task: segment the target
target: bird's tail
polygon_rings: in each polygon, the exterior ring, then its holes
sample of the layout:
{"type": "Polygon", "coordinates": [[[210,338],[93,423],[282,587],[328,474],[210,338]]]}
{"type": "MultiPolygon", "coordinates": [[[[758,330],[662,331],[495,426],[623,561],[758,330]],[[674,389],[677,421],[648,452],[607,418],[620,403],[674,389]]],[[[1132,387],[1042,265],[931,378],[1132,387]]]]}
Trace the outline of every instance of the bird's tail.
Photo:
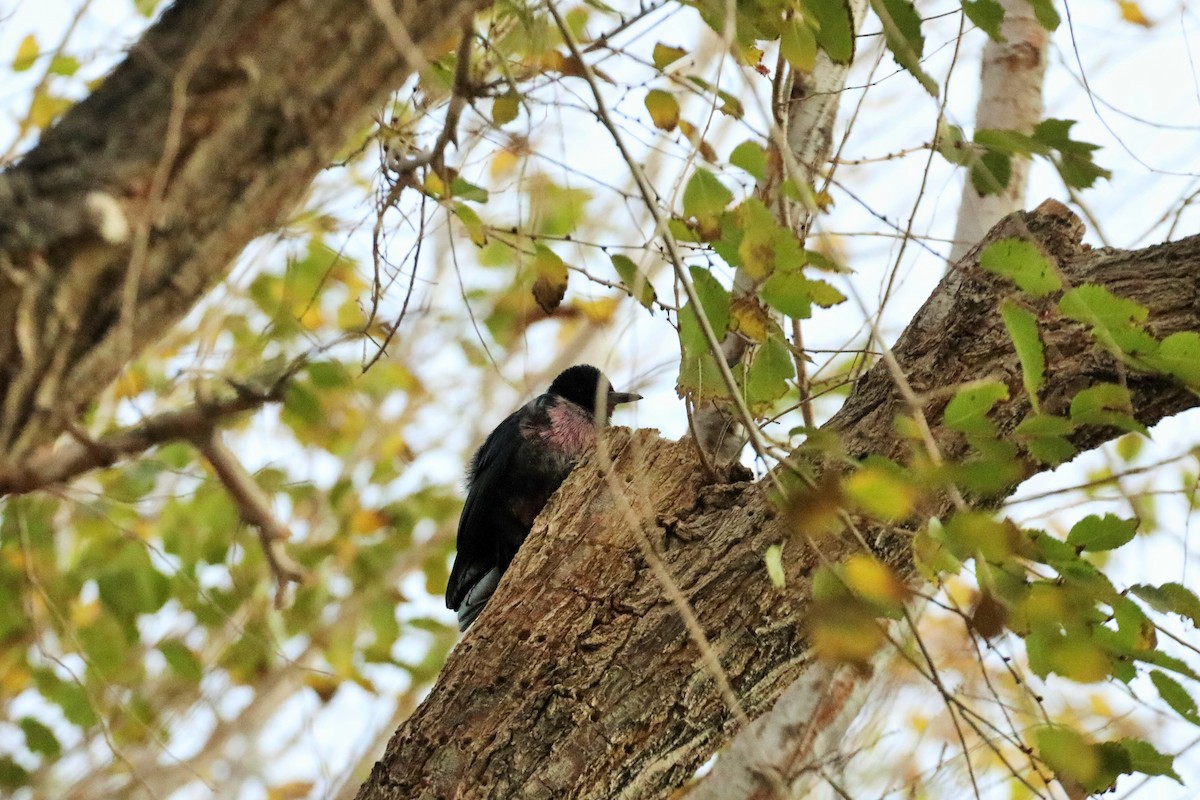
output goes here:
{"type": "Polygon", "coordinates": [[[497,588],[502,574],[500,568],[492,568],[481,576],[471,587],[467,592],[457,610],[458,623],[460,631],[466,631],[479,615],[497,588]]]}

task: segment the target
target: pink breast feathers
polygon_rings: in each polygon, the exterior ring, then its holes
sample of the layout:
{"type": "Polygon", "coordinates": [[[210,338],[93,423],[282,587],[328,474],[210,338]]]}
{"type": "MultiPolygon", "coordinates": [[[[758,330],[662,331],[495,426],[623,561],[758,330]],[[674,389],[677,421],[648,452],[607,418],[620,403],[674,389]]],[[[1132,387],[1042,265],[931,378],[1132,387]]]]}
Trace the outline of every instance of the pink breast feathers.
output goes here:
{"type": "Polygon", "coordinates": [[[580,455],[586,447],[592,443],[595,437],[596,424],[591,414],[573,404],[560,402],[547,409],[551,422],[545,437],[546,442],[574,455],[580,455]]]}

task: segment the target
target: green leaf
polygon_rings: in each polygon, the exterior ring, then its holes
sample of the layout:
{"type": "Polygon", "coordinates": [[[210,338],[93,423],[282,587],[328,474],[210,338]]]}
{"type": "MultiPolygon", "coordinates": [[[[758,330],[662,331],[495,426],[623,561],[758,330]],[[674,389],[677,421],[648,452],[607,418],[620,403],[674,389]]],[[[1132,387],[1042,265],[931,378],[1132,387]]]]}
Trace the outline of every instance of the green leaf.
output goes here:
{"type": "Polygon", "coordinates": [[[1137,519],[1123,519],[1111,514],[1107,514],[1102,517],[1095,515],[1088,516],[1076,523],[1072,528],[1066,540],[1068,544],[1087,551],[1095,552],[1115,549],[1122,546],[1132,540],[1136,534],[1138,523],[1137,519]]]}
{"type": "Polygon", "coordinates": [[[963,0],[963,12],[972,23],[982,30],[994,41],[1001,43],[1005,41],[1001,33],[1001,27],[1004,17],[1004,9],[997,0],[963,0]]]}
{"type": "Polygon", "coordinates": [[[1038,124],[1035,128],[1031,138],[1037,142],[1057,152],[1057,156],[1051,158],[1066,185],[1076,188],[1087,188],[1093,185],[1098,178],[1111,178],[1111,172],[1094,164],[1093,153],[1100,147],[1090,143],[1076,141],[1069,139],[1069,130],[1076,122],[1072,120],[1048,119],[1038,124]]]}
{"type": "Polygon", "coordinates": [[[654,64],[657,69],[661,70],[672,63],[687,55],[687,51],[681,48],[666,45],[661,42],[657,42],[653,50],[652,59],[654,64]]]}
{"type": "Polygon", "coordinates": [[[778,589],[782,589],[786,587],[786,577],[782,563],[782,545],[776,544],[768,547],[764,555],[764,560],[768,574],[772,584],[778,589]]]}
{"type": "Polygon", "coordinates": [[[809,282],[800,272],[790,272],[776,271],[765,281],[760,290],[760,296],[770,307],[794,319],[808,319],[812,313],[812,299],[809,293],[809,282]]]}
{"type": "Polygon", "coordinates": [[[27,770],[7,755],[0,755],[0,787],[14,790],[27,787],[29,783],[29,774],[27,770]]]}
{"type": "Polygon", "coordinates": [[[561,303],[568,285],[569,274],[567,265],[553,250],[539,243],[535,248],[533,267],[536,276],[532,289],[533,296],[540,308],[547,314],[551,314],[561,303]]]}
{"type": "MultiPolygon", "coordinates": [[[[710,272],[699,267],[692,267],[690,271],[693,283],[703,311],[719,341],[727,332],[730,320],[730,299],[728,291],[722,286],[710,272]]],[[[680,313],[679,318],[681,343],[686,351],[707,351],[708,342],[699,323],[695,310],[689,302],[680,313]]]]}
{"type": "Polygon", "coordinates": [[[494,98],[492,108],[492,119],[495,125],[502,126],[518,117],[520,109],[520,96],[514,93],[510,93],[494,98]]]}
{"type": "Polygon", "coordinates": [[[846,301],[845,295],[836,288],[824,280],[808,280],[808,290],[814,303],[823,308],[830,308],[846,301]]]}
{"type": "Polygon", "coordinates": [[[980,267],[1012,280],[1020,289],[1033,296],[1040,297],[1059,290],[1062,286],[1060,277],[1054,267],[1035,244],[1021,239],[1009,238],[996,241],[985,248],[980,256],[980,267]]]}
{"type": "Polygon", "coordinates": [[[72,680],[61,680],[51,674],[38,676],[38,687],[44,697],[59,706],[68,722],[79,727],[88,728],[96,724],[98,720],[85,688],[72,680]]]}
{"type": "Polygon", "coordinates": [[[65,55],[55,55],[47,69],[50,74],[69,77],[75,74],[81,66],[80,62],[76,57],[65,55]]]}
{"type": "Polygon", "coordinates": [[[1055,31],[1061,22],[1061,20],[1053,5],[1053,0],[1027,0],[1032,8],[1038,21],[1047,31],[1055,31]]]}
{"type": "Polygon", "coordinates": [[[959,390],[947,405],[943,417],[945,425],[949,428],[973,436],[993,437],[996,432],[994,424],[988,419],[987,415],[996,403],[1009,398],[1008,388],[997,380],[981,384],[969,386],[959,390]]]}
{"type": "Polygon", "coordinates": [[[684,214],[692,217],[714,216],[719,215],[733,199],[733,194],[710,172],[701,168],[696,170],[685,188],[683,198],[684,214]]]}
{"type": "Polygon", "coordinates": [[[677,389],[681,396],[688,395],[699,398],[730,398],[728,388],[721,376],[717,363],[709,350],[706,347],[702,349],[685,349],[681,361],[677,389]]]}
{"type": "Polygon", "coordinates": [[[1153,669],[1149,674],[1151,680],[1163,701],[1184,719],[1200,727],[1200,717],[1195,700],[1190,694],[1178,681],[1164,673],[1153,669]]]}
{"type": "Polygon", "coordinates": [[[648,279],[637,266],[634,261],[625,255],[616,254],[610,256],[610,260],[622,283],[645,308],[651,308],[657,298],[655,289],[648,279]]]}
{"type": "Polygon", "coordinates": [[[159,643],[158,649],[162,654],[170,667],[177,675],[185,680],[195,683],[199,682],[203,676],[204,672],[203,666],[197,657],[182,641],[175,639],[168,639],[159,643]]]}
{"type": "Polygon", "coordinates": [[[96,671],[98,675],[109,680],[115,679],[128,651],[128,644],[124,631],[112,614],[102,613],[93,623],[78,630],[77,635],[84,652],[88,658],[89,668],[96,671]]]}
{"type": "Polygon", "coordinates": [[[1131,398],[1127,388],[1114,384],[1102,383],[1080,391],[1071,401],[1070,414],[1072,421],[1082,424],[1117,427],[1132,432],[1148,435],[1148,430],[1132,416],[1133,411],[1131,398]]]}
{"type": "Polygon", "coordinates": [[[921,29],[921,19],[910,0],[871,0],[872,7],[882,23],[886,44],[898,64],[912,74],[931,96],[938,97],[938,85],[922,68],[920,62],[923,54],[924,38],[921,29]]]}
{"type": "Polygon", "coordinates": [[[1127,753],[1131,763],[1132,771],[1151,776],[1165,776],[1173,779],[1183,786],[1183,781],[1173,768],[1174,756],[1161,753],[1149,743],[1143,740],[1133,739],[1122,739],[1115,743],[1127,753]]]}
{"type": "Polygon", "coordinates": [[[746,397],[748,405],[756,409],[768,407],[786,393],[789,381],[794,377],[795,371],[790,349],[779,334],[769,336],[766,342],[759,347],[750,366],[746,383],[746,397]]]}
{"type": "Polygon", "coordinates": [[[1038,393],[1044,381],[1046,362],[1042,343],[1039,334],[1036,316],[1011,300],[1005,300],[1001,307],[1001,314],[1021,364],[1024,385],[1035,413],[1039,410],[1038,393]]]}
{"type": "Polygon", "coordinates": [[[1037,141],[1030,136],[1011,129],[978,129],[974,135],[974,141],[990,150],[1010,155],[1020,155],[1029,156],[1035,153],[1049,156],[1053,152],[1049,146],[1037,141]]]}
{"type": "Polygon", "coordinates": [[[784,57],[795,70],[804,73],[811,73],[815,66],[817,51],[817,40],[814,31],[802,20],[794,16],[783,22],[780,33],[780,51],[784,57]]]}
{"type": "Polygon", "coordinates": [[[729,163],[745,171],[759,181],[764,181],[767,175],[768,163],[766,151],[762,147],[752,140],[747,140],[735,147],[729,157],[729,163]]]}
{"type": "Polygon", "coordinates": [[[20,719],[19,726],[24,734],[26,747],[32,752],[43,755],[50,759],[57,759],[61,753],[61,745],[50,728],[34,718],[26,716],[20,719]]]}
{"type": "Polygon", "coordinates": [[[854,39],[852,15],[848,0],[801,0],[801,6],[806,16],[816,21],[815,34],[817,43],[836,64],[849,64],[854,54],[854,39]]]}
{"type": "Polygon", "coordinates": [[[1075,730],[1062,726],[1048,726],[1037,730],[1034,737],[1039,756],[1059,777],[1068,778],[1081,785],[1088,793],[1099,792],[1108,788],[1116,777],[1112,769],[1106,767],[1104,754],[1075,730]]]}
{"type": "Polygon", "coordinates": [[[651,117],[653,124],[658,128],[665,131],[671,131],[678,125],[680,117],[680,109],[677,99],[670,93],[659,89],[655,89],[648,92],[644,101],[645,106],[651,117]]]}
{"type": "Polygon", "coordinates": [[[1140,584],[1130,587],[1130,592],[1147,602],[1153,608],[1164,613],[1172,613],[1189,620],[1195,627],[1200,627],[1200,599],[1190,590],[1178,583],[1171,582],[1158,586],[1140,584]]]}
{"type": "Polygon", "coordinates": [[[460,177],[456,177],[452,182],[451,187],[451,195],[473,202],[487,202],[489,194],[486,190],[460,177]]]}
{"type": "Polygon", "coordinates": [[[978,556],[989,562],[1000,563],[1026,548],[1024,538],[1017,527],[1009,520],[998,520],[984,512],[958,512],[946,524],[943,531],[944,542],[954,556],[962,560],[978,556]]]}
{"type": "Polygon", "coordinates": [[[973,187],[980,196],[998,195],[1006,190],[1011,179],[1012,171],[1011,158],[1008,154],[989,150],[970,160],[970,175],[973,187]]]}
{"type": "Polygon", "coordinates": [[[1133,301],[1113,295],[1106,287],[1096,284],[1085,284],[1069,290],[1060,298],[1059,309],[1064,316],[1089,326],[1098,341],[1115,353],[1130,352],[1143,340],[1136,335],[1142,331],[1141,325],[1148,317],[1148,309],[1133,301]]]}
{"type": "Polygon", "coordinates": [[[1060,464],[1072,458],[1076,453],[1075,448],[1065,437],[1074,432],[1076,426],[1070,420],[1049,415],[1035,414],[1023,420],[1014,431],[1014,436],[1024,440],[1029,453],[1042,462],[1054,465],[1060,464]]]}
{"type": "Polygon", "coordinates": [[[892,522],[901,522],[910,516],[920,495],[919,490],[908,472],[895,463],[881,457],[870,457],[864,465],[843,481],[843,489],[846,496],[874,519],[892,522]]]}
{"type": "Polygon", "coordinates": [[[479,247],[485,246],[488,241],[486,230],[482,221],[476,212],[464,203],[459,202],[453,205],[454,213],[464,225],[473,244],[479,247]]]}
{"type": "Polygon", "coordinates": [[[946,544],[925,531],[921,531],[913,538],[912,545],[914,563],[923,577],[930,581],[934,581],[940,576],[957,574],[961,567],[961,563],[950,551],[946,544]]]}
{"type": "Polygon", "coordinates": [[[1172,335],[1163,340],[1157,352],[1144,358],[1149,365],[1164,372],[1193,387],[1200,386],[1200,334],[1192,331],[1183,331],[1172,335]]]}
{"type": "Polygon", "coordinates": [[[12,70],[15,72],[21,72],[29,70],[33,66],[40,54],[40,48],[36,38],[33,34],[28,34],[22,40],[18,46],[17,52],[12,63],[12,70]]]}

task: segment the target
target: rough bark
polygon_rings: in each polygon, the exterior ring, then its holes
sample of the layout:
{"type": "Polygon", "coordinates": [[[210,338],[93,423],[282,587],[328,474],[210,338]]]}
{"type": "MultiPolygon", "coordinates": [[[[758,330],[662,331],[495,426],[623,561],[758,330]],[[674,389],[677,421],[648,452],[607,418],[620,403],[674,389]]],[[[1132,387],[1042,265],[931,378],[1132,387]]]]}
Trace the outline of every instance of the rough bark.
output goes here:
{"type": "MultiPolygon", "coordinates": [[[[1042,117],[1042,93],[1049,33],[1035,17],[1033,6],[1026,0],[998,0],[1004,11],[1004,20],[1001,26],[1002,43],[988,38],[982,57],[979,98],[975,118],[975,129],[1007,129],[1030,135],[1042,117]]],[[[1024,207],[1029,163],[1025,158],[1013,157],[1012,170],[1007,187],[997,194],[979,195],[969,177],[965,178],[962,197],[949,262],[956,263],[1002,217],[1024,207]]]]}
{"type": "MultiPolygon", "coordinates": [[[[752,717],[769,708],[781,691],[813,666],[801,629],[813,571],[823,559],[838,560],[857,547],[850,539],[824,539],[821,559],[776,514],[766,482],[707,482],[689,442],[664,442],[652,431],[613,430],[602,442],[602,450],[577,469],[548,506],[485,613],[452,653],[428,699],[395,735],[358,795],[361,800],[424,798],[646,798],[667,796],[735,733],[735,719],[639,546],[633,523],[649,538],[697,617],[745,712],[752,717]],[[762,562],[766,547],[785,541],[787,590],[774,590],[762,562]],[[632,510],[606,488],[605,469],[612,469],[632,510]]],[[[895,356],[919,398],[944,457],[957,460],[969,454],[964,438],[937,425],[951,385],[987,377],[1005,381],[1011,396],[991,414],[1001,434],[1010,433],[1030,410],[1018,362],[998,313],[999,302],[1014,291],[1010,283],[978,268],[978,246],[947,275],[894,347],[895,356]]],[[[1003,219],[984,242],[1015,235],[1036,240],[1072,283],[1097,282],[1150,308],[1150,328],[1156,336],[1200,328],[1200,237],[1130,252],[1092,250],[1079,244],[1083,226],[1062,204],[1048,203],[1037,211],[1003,219]]],[[[1083,328],[1060,317],[1053,297],[1030,302],[1042,325],[1049,366],[1041,400],[1044,412],[1061,412],[1076,392],[1097,382],[1117,380],[1122,371],[1083,328]]],[[[853,458],[875,453],[901,460],[918,445],[897,436],[893,419],[910,411],[882,363],[861,379],[842,410],[827,424],[853,458]]],[[[1195,395],[1162,376],[1128,374],[1138,418],[1147,425],[1199,403],[1195,395]]],[[[860,520],[868,542],[877,542],[876,554],[903,574],[912,572],[907,538],[860,520]]],[[[1073,436],[1077,448],[1090,449],[1115,434],[1111,429],[1084,428],[1073,436]]],[[[948,501],[931,500],[923,513],[947,513],[948,501]]]]}
{"type": "Polygon", "coordinates": [[[20,162],[0,175],[0,455],[12,462],[52,440],[140,350],[177,322],[225,272],[251,239],[273,229],[303,197],[312,179],[414,69],[453,42],[466,15],[485,4],[482,0],[410,0],[392,5],[354,0],[191,0],[173,5],[92,95],[71,109],[20,162]],[[421,52],[401,53],[376,13],[389,10],[421,52]]]}

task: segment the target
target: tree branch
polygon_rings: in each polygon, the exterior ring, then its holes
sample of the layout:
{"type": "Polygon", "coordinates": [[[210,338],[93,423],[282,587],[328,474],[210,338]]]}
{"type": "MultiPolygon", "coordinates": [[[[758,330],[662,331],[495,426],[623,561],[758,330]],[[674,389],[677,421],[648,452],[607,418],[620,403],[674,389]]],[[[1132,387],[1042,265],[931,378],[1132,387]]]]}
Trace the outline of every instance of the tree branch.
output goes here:
{"type": "MultiPolygon", "coordinates": [[[[734,734],[733,719],[670,599],[665,595],[612,496],[594,458],[577,468],[543,513],[482,617],[452,653],[428,699],[395,735],[358,796],[363,800],[390,798],[552,798],[663,797],[681,785],[734,734]]],[[[785,548],[785,591],[773,588],[762,559],[768,547],[797,537],[787,520],[777,513],[765,483],[709,484],[690,445],[659,440],[654,432],[613,429],[606,441],[616,479],[648,513],[643,521],[647,535],[660,539],[663,564],[687,601],[747,714],[754,718],[771,707],[786,687],[816,668],[802,630],[815,568],[860,550],[851,536],[822,539],[822,549],[785,548]]],[[[1048,202],[1036,211],[1008,216],[946,276],[893,348],[893,356],[928,420],[939,452],[951,462],[971,453],[965,437],[939,424],[952,387],[986,377],[1004,381],[1010,394],[988,416],[1004,437],[1031,412],[1019,362],[997,309],[1013,285],[977,266],[981,247],[999,238],[1033,239],[1071,285],[1096,282],[1150,309],[1149,329],[1158,338],[1183,330],[1200,331],[1200,236],[1128,253],[1081,246],[1082,225],[1063,205],[1048,202]]],[[[1080,389],[1117,378],[1121,366],[1095,343],[1089,331],[1059,314],[1054,297],[1023,299],[1037,316],[1049,364],[1039,400],[1044,413],[1060,413],[1080,389]]],[[[878,454],[904,462],[915,445],[896,431],[895,418],[912,411],[882,362],[860,380],[844,407],[824,428],[838,436],[851,459],[878,454]]],[[[1146,425],[1200,403],[1196,395],[1166,377],[1129,371],[1126,377],[1138,419],[1146,425]]],[[[909,535],[865,519],[856,521],[878,557],[904,577],[913,575],[909,535]]],[[[1095,447],[1116,434],[1111,428],[1086,426],[1071,439],[1080,450],[1095,447]]],[[[949,497],[930,498],[921,513],[942,516],[953,509],[949,497]]],[[[1030,461],[1026,476],[1044,468],[1030,461]]]]}
{"type": "Polygon", "coordinates": [[[22,461],[0,466],[0,496],[26,493],[65,483],[89,471],[110,466],[123,457],[139,454],[157,446],[177,440],[199,441],[208,436],[218,424],[237,414],[256,409],[266,404],[282,401],[288,374],[265,389],[258,389],[246,384],[237,384],[229,396],[211,399],[200,399],[191,407],[152,415],[135,425],[94,440],[72,427],[73,439],[55,448],[38,451],[22,461]]]}
{"type": "Polygon", "coordinates": [[[483,0],[387,0],[388,18],[409,33],[415,46],[398,52],[374,8],[386,5],[377,0],[193,0],[172,5],[90,97],[73,106],[22,160],[0,174],[0,452],[11,462],[26,456],[59,434],[140,349],[172,327],[223,274],[252,238],[276,228],[313,179],[418,65],[437,57],[483,0]],[[136,286],[126,285],[135,230],[148,232],[137,260],[136,286]],[[122,296],[138,298],[122,324],[122,296]],[[197,48],[205,48],[203,61],[188,61],[197,48]],[[175,78],[194,67],[186,82],[175,78]]]}
{"type": "Polygon", "coordinates": [[[255,528],[265,557],[276,584],[275,604],[278,609],[284,607],[289,584],[304,582],[304,572],[283,550],[283,543],[290,539],[290,530],[277,519],[270,499],[222,440],[218,431],[209,430],[206,435],[196,439],[196,443],[233,500],[244,522],[255,528]]]}

